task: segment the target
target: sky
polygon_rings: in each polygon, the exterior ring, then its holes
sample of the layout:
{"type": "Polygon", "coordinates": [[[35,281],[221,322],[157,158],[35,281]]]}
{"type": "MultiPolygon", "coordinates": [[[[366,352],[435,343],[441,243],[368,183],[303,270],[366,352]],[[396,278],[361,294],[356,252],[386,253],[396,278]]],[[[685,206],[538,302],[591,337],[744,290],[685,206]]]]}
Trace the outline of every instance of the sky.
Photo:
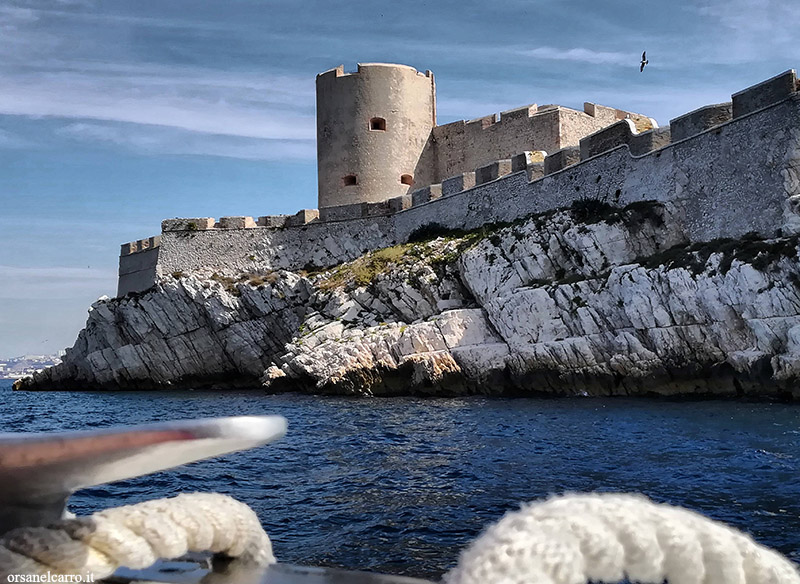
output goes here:
{"type": "Polygon", "coordinates": [[[800,4],[794,0],[605,1],[473,0],[349,1],[271,0],[0,0],[0,357],[52,353],[71,345],[85,322],[89,305],[102,295],[114,296],[120,244],[158,234],[163,217],[280,214],[316,207],[314,75],[343,63],[349,72],[360,62],[403,63],[436,74],[439,123],[478,117],[531,103],[555,103],[579,109],[588,101],[647,114],[661,123],[704,105],[728,101],[731,94],[800,64],[800,4]],[[640,74],[637,63],[644,49],[651,63],[640,74]]]}

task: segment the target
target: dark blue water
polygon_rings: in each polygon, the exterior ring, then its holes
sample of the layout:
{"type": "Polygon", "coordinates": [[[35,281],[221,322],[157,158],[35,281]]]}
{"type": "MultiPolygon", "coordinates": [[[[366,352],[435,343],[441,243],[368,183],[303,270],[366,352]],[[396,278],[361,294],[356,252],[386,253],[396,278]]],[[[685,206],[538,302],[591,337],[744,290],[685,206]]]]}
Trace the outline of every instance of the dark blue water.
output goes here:
{"type": "Polygon", "coordinates": [[[673,403],[640,399],[364,399],[324,398],[295,395],[266,396],[259,392],[87,393],[15,393],[1,380],[2,430],[12,432],[92,428],[173,419],[250,414],[283,414],[289,421],[288,437],[273,445],[168,472],[83,491],[72,498],[72,509],[80,514],[125,503],[193,491],[217,491],[232,495],[254,507],[271,537],[279,561],[366,569],[435,578],[456,562],[458,551],[487,525],[522,502],[566,491],[637,491],[654,499],[689,507],[748,531],[758,540],[800,561],[800,408],[796,406],[718,402],[673,403]]]}

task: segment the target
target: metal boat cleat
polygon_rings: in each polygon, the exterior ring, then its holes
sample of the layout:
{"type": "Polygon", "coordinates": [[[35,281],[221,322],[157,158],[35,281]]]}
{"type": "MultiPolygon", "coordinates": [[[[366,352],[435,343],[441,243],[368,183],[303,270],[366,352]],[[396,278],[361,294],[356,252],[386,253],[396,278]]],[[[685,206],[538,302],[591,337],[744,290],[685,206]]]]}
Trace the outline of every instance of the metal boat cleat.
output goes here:
{"type": "MultiPolygon", "coordinates": [[[[281,438],[286,432],[287,422],[282,416],[245,416],[181,421],[91,431],[27,434],[0,434],[0,535],[18,527],[45,526],[64,517],[69,495],[83,488],[148,474],[192,462],[262,445],[281,438]]],[[[215,571],[208,559],[194,556],[178,561],[163,561],[144,571],[121,569],[107,581],[117,583],[150,582],[163,583],[202,584],[432,584],[424,580],[334,569],[275,564],[265,569],[237,569],[233,561],[227,570],[215,571]]]]}

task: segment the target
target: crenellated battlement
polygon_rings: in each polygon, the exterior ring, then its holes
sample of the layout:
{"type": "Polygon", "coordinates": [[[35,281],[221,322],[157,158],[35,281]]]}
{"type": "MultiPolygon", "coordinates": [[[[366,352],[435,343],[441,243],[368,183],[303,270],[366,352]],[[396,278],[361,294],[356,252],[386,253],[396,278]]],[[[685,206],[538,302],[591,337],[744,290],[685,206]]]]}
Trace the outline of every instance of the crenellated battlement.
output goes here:
{"type": "Polygon", "coordinates": [[[676,142],[693,136],[711,128],[731,120],[732,118],[732,101],[720,104],[716,104],[704,106],[686,114],[670,120],[671,140],[676,142]]]}
{"type": "MultiPolygon", "coordinates": [[[[455,171],[429,183],[415,186],[402,195],[282,215],[174,219],[162,222],[162,237],[131,242],[122,246],[120,293],[142,288],[145,269],[139,270],[134,287],[123,286],[123,258],[150,257],[153,278],[203,266],[229,269],[324,267],[352,259],[367,250],[404,241],[414,230],[431,223],[453,228],[470,228],[566,206],[581,198],[597,198],[617,205],[652,199],[684,206],[688,235],[696,241],[739,236],[752,230],[767,236],[800,231],[800,102],[794,69],[734,94],[730,102],[705,106],[673,119],[663,128],[644,116],[587,102],[583,112],[555,106],[530,105],[478,119],[437,126],[431,135],[452,145],[468,134],[483,136],[501,135],[500,127],[546,128],[548,115],[555,121],[597,120],[600,128],[582,135],[570,145],[551,149],[520,150],[471,166],[466,155],[455,171]],[[148,255],[141,252],[160,248],[160,252],[148,255]]],[[[590,126],[580,126],[575,136],[590,126]]]]}
{"type": "Polygon", "coordinates": [[[745,89],[732,95],[732,117],[735,119],[769,106],[800,90],[795,69],[791,69],[760,83],[745,89]]]}
{"type": "Polygon", "coordinates": [[[160,246],[161,240],[161,235],[126,243],[121,245],[121,249],[120,256],[125,256],[133,254],[152,250],[160,246]]]}
{"type": "Polygon", "coordinates": [[[380,63],[359,64],[356,72],[347,74],[342,66],[317,76],[316,83],[317,107],[317,166],[319,207],[378,201],[407,193],[415,182],[419,184],[419,163],[432,129],[436,125],[435,84],[432,72],[421,73],[409,66],[380,63]]]}
{"type": "MultiPolygon", "coordinates": [[[[441,183],[447,179],[515,156],[523,152],[540,150],[550,152],[577,145],[581,139],[622,119],[629,119],[635,124],[637,133],[657,127],[654,120],[644,115],[586,102],[583,111],[558,106],[529,104],[478,118],[437,125],[435,82],[431,71],[421,72],[411,66],[383,63],[361,63],[354,72],[347,72],[342,65],[317,75],[318,205],[320,209],[364,203],[374,203],[409,194],[414,190],[441,183]]],[[[333,210],[326,215],[338,215],[333,210]]]]}
{"type": "Polygon", "coordinates": [[[418,186],[440,183],[454,176],[473,171],[500,160],[510,159],[526,151],[555,152],[568,147],[577,146],[582,138],[626,118],[635,124],[637,133],[657,127],[655,121],[643,115],[586,102],[582,111],[555,105],[539,106],[532,104],[469,120],[460,120],[433,128],[430,141],[421,158],[423,162],[418,167],[418,186]]]}
{"type": "MultiPolygon", "coordinates": [[[[617,121],[581,139],[578,146],[569,146],[548,154],[545,150],[520,152],[510,157],[492,161],[474,169],[412,191],[408,194],[378,202],[325,207],[319,210],[302,210],[294,215],[260,216],[256,221],[251,217],[224,217],[217,221],[212,218],[170,219],[162,221],[162,231],[202,231],[214,229],[236,229],[301,227],[313,222],[335,222],[390,215],[443,197],[449,197],[516,173],[527,172],[529,182],[540,180],[563,169],[624,146],[635,156],[642,156],[676,142],[688,139],[732,120],[732,102],[704,106],[670,121],[670,125],[662,128],[650,118],[622,110],[586,102],[586,115],[607,120],[613,118],[617,121]]],[[[538,107],[534,104],[469,121],[458,121],[437,128],[464,126],[483,131],[494,125],[532,118],[544,112],[577,111],[553,105],[538,107]]],[[[773,100],[782,100],[793,94],[789,89],[798,86],[792,70],[736,94],[749,103],[767,103],[773,100]],[[783,92],[776,91],[776,85],[783,88],[783,92]]],[[[134,242],[123,246],[123,253],[128,245],[134,249],[143,242],[134,242]]]]}
{"type": "Polygon", "coordinates": [[[157,276],[156,270],[160,253],[160,248],[162,237],[159,235],[123,244],[119,258],[118,283],[117,295],[121,296],[130,291],[141,291],[152,286],[157,276]]]}
{"type": "Polygon", "coordinates": [[[356,71],[346,72],[343,64],[324,72],[318,74],[316,78],[325,77],[332,77],[334,78],[356,76],[377,68],[388,68],[404,70],[411,72],[417,76],[430,78],[434,77],[432,71],[428,70],[424,72],[419,71],[415,68],[407,65],[384,63],[358,63],[356,71]]]}
{"type": "Polygon", "coordinates": [[[251,216],[237,216],[221,217],[218,221],[213,218],[175,218],[162,221],[162,232],[192,232],[216,230],[255,229],[259,227],[278,228],[302,226],[318,220],[319,212],[315,209],[304,209],[293,215],[279,215],[261,216],[255,219],[251,216]]]}
{"type": "Polygon", "coordinates": [[[465,126],[472,130],[485,130],[502,123],[518,123],[524,120],[526,124],[534,117],[545,114],[552,114],[559,111],[588,116],[597,120],[603,124],[610,124],[623,119],[630,119],[635,125],[638,131],[643,131],[658,126],[652,118],[636,113],[609,107],[585,101],[583,112],[563,106],[553,104],[543,105],[531,104],[492,114],[468,120],[459,120],[436,127],[439,132],[446,132],[450,127],[455,128],[465,126]]]}

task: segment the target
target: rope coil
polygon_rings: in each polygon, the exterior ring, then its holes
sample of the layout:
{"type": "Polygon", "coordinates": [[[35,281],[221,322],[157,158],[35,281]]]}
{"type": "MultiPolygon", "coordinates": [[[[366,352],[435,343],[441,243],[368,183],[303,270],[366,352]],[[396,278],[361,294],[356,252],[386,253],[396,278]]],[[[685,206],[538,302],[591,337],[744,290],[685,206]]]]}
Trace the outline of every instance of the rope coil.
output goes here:
{"type": "Polygon", "coordinates": [[[509,513],[486,531],[462,553],[457,566],[443,578],[446,584],[583,584],[589,582],[619,582],[625,578],[643,584],[767,584],[800,584],[800,574],[792,563],[776,552],[756,543],[747,535],[686,509],[652,502],[644,496],[608,494],[576,494],[556,497],[524,506],[520,511],[509,513]]]}
{"type": "MultiPolygon", "coordinates": [[[[564,495],[523,506],[520,511],[509,513],[462,552],[458,565],[444,577],[444,584],[585,584],[589,582],[617,582],[626,578],[644,584],[794,584],[800,584],[800,573],[791,562],[740,532],[685,509],[652,502],[643,496],[610,494],[564,495]]],[[[120,566],[136,569],[148,568],[161,558],[175,559],[191,551],[224,554],[245,565],[264,566],[275,562],[270,541],[253,510],[226,495],[195,493],[105,510],[88,517],[65,520],[48,527],[19,528],[0,537],[0,579],[13,574],[92,575],[97,579],[109,576],[120,566]]]]}
{"type": "Polygon", "coordinates": [[[0,540],[0,577],[4,582],[10,574],[94,575],[95,580],[109,576],[120,566],[136,569],[151,567],[158,559],[172,559],[180,557],[191,551],[220,553],[254,566],[264,566],[275,562],[270,541],[254,512],[246,505],[228,496],[217,494],[193,493],[104,510],[84,518],[68,519],[47,527],[19,528],[5,534],[0,540]]]}

